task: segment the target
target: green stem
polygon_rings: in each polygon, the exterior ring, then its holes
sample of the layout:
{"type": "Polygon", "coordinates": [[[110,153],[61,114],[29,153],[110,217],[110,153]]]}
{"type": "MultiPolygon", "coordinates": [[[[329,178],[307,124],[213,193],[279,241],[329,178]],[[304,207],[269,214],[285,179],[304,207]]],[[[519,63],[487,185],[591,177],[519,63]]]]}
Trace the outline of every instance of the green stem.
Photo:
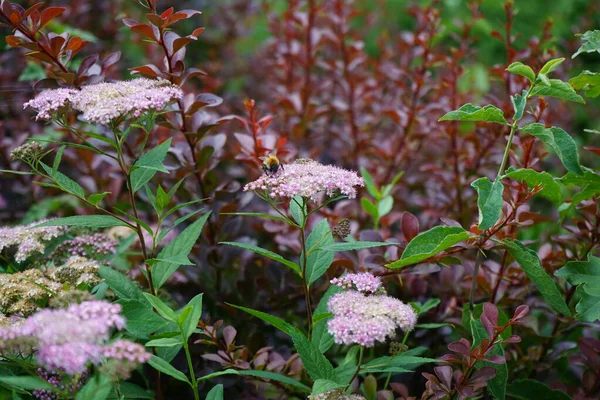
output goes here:
{"type": "Polygon", "coordinates": [[[362,360],[363,360],[364,347],[361,346],[359,352],[359,356],[357,368],[354,374],[346,386],[343,390],[343,392],[346,392],[354,380],[358,375],[361,369],[362,360]]]}
{"type": "Polygon", "coordinates": [[[496,180],[500,178],[503,174],[509,157],[510,150],[514,136],[516,131],[518,120],[515,120],[511,126],[510,132],[507,144],[505,148],[505,149],[502,161],[499,168],[496,178],[496,180]]]}
{"type": "MultiPolygon", "coordinates": [[[[195,377],[195,375],[191,356],[188,343],[186,339],[184,339],[184,341],[183,345],[187,360],[188,364],[189,372],[191,380],[192,390],[193,388],[194,398],[195,400],[199,400],[200,398],[198,388],[198,383],[195,377]]],[[[183,338],[183,334],[182,332],[182,336],[183,338]]]]}
{"type": "Polygon", "coordinates": [[[303,287],[305,298],[307,314],[308,330],[308,337],[310,341],[312,331],[313,319],[312,314],[312,310],[309,284],[306,278],[307,262],[308,255],[307,254],[306,240],[305,227],[305,220],[301,229],[300,227],[301,233],[302,259],[303,259],[302,272],[303,287]]]}

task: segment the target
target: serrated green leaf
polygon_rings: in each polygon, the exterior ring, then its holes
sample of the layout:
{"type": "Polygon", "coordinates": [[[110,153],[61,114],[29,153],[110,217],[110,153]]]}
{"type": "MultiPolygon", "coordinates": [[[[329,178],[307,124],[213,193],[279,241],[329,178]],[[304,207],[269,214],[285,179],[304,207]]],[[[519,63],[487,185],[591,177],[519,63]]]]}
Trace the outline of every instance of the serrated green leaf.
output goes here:
{"type": "Polygon", "coordinates": [[[306,336],[299,331],[295,329],[290,334],[291,337],[297,352],[301,359],[304,367],[311,378],[315,381],[319,379],[323,379],[337,381],[335,372],[333,367],[329,361],[312,342],[307,339],[306,336]]]}
{"type": "Polygon", "coordinates": [[[312,389],[311,396],[316,396],[320,394],[328,392],[336,389],[345,387],[346,385],[334,381],[323,379],[317,379],[314,383],[312,389]]]}
{"type": "MultiPolygon", "coordinates": [[[[306,240],[307,257],[306,262],[306,281],[309,287],[313,283],[325,273],[333,261],[334,257],[334,253],[330,251],[320,250],[320,246],[325,246],[335,243],[327,220],[323,218],[315,227],[306,240]]],[[[303,260],[304,254],[302,254],[300,264],[303,265],[303,260]]]]}
{"type": "Polygon", "coordinates": [[[322,250],[325,250],[335,252],[351,251],[364,249],[371,248],[389,246],[396,246],[398,243],[384,242],[355,241],[350,242],[340,242],[332,243],[328,245],[321,247],[322,250]]]}
{"type": "Polygon", "coordinates": [[[394,372],[398,373],[411,372],[416,368],[427,363],[434,363],[443,362],[440,360],[434,359],[401,354],[397,356],[385,356],[377,358],[361,366],[361,374],[370,373],[375,373],[394,372]]]}
{"type": "Polygon", "coordinates": [[[196,328],[201,317],[202,311],[203,294],[198,294],[188,302],[188,307],[192,307],[192,311],[188,317],[183,324],[182,328],[186,341],[193,333],[196,328]]]}
{"type": "Polygon", "coordinates": [[[445,250],[464,240],[469,238],[469,233],[462,228],[458,227],[438,226],[421,233],[411,240],[405,249],[400,260],[387,264],[386,267],[392,269],[399,268],[420,262],[445,250]]]}
{"type": "Polygon", "coordinates": [[[562,129],[557,127],[546,128],[545,126],[539,123],[532,123],[520,128],[525,132],[538,138],[552,148],[568,171],[578,175],[582,175],[583,171],[579,162],[579,156],[576,143],[570,135],[562,129]]]}
{"type": "Polygon", "coordinates": [[[504,187],[500,179],[493,182],[486,177],[481,177],[471,183],[471,186],[476,189],[478,196],[477,205],[478,203],[479,217],[479,229],[483,231],[494,226],[498,220],[502,211],[502,206],[503,202],[502,197],[504,187]]]}
{"type": "MultiPolygon", "coordinates": [[[[159,259],[169,259],[177,255],[189,255],[198,239],[206,222],[210,216],[211,212],[209,211],[200,218],[190,225],[184,230],[170,243],[164,247],[157,257],[159,259]]],[[[179,267],[178,263],[166,262],[161,261],[152,266],[152,276],[155,288],[159,289],[179,267]]]]}
{"type": "Polygon", "coordinates": [[[75,400],[103,400],[107,399],[111,392],[113,385],[111,380],[107,376],[102,374],[92,376],[87,382],[77,393],[75,400]]]}
{"type": "Polygon", "coordinates": [[[573,58],[577,57],[580,53],[600,52],[600,30],[594,30],[592,31],[588,31],[584,33],[581,37],[582,45],[572,57],[573,58]]]}
{"type": "MultiPolygon", "coordinates": [[[[327,330],[327,321],[330,317],[326,317],[323,321],[318,324],[315,324],[313,330],[311,340],[319,350],[323,354],[328,351],[334,342],[333,336],[327,330]]],[[[333,295],[342,291],[341,287],[332,284],[323,295],[314,312],[314,316],[321,314],[326,315],[328,310],[327,303],[333,295]]]]}
{"type": "Polygon", "coordinates": [[[290,335],[297,330],[294,326],[279,318],[260,311],[228,303],[225,303],[233,307],[248,313],[263,320],[263,321],[267,322],[283,332],[290,335]]]}
{"type": "Polygon", "coordinates": [[[170,363],[163,359],[153,354],[151,358],[148,362],[151,366],[157,370],[166,374],[176,379],[187,383],[191,386],[190,382],[186,375],[185,375],[180,371],[173,367],[170,363]]]}
{"type": "Polygon", "coordinates": [[[585,70],[576,77],[570,79],[569,83],[574,89],[579,90],[583,90],[586,96],[590,98],[595,98],[600,96],[600,74],[585,70]]]}
{"type": "Polygon", "coordinates": [[[566,303],[563,295],[558,288],[556,284],[543,268],[536,252],[526,247],[520,242],[508,238],[503,241],[509,252],[515,259],[532,282],[535,285],[545,301],[557,311],[567,316],[571,316],[571,313],[566,303]]]}
{"type": "Polygon", "coordinates": [[[174,311],[158,298],[148,293],[142,293],[146,299],[158,313],[160,315],[164,318],[172,322],[177,323],[177,315],[174,311]]]}
{"type": "Polygon", "coordinates": [[[571,398],[565,393],[559,390],[550,388],[541,382],[533,379],[519,379],[512,382],[507,388],[507,395],[520,400],[571,400],[571,398]]]}
{"type": "Polygon", "coordinates": [[[98,273],[100,277],[104,279],[104,281],[120,299],[145,301],[142,290],[123,274],[109,267],[104,266],[100,266],[98,273]]]}
{"type": "Polygon", "coordinates": [[[307,209],[304,200],[301,196],[297,195],[290,200],[289,209],[290,214],[294,220],[298,225],[302,227],[305,223],[304,219],[307,214],[307,209]]]}
{"type": "Polygon", "coordinates": [[[50,220],[35,226],[35,228],[47,226],[74,226],[87,227],[102,228],[118,226],[128,226],[124,222],[114,217],[107,215],[83,215],[79,216],[72,216],[50,220]]]}
{"type": "Polygon", "coordinates": [[[475,106],[468,102],[457,110],[449,112],[439,119],[439,121],[471,121],[494,122],[508,125],[508,124],[503,114],[502,110],[492,105],[488,105],[483,107],[475,106]]]}
{"type": "Polygon", "coordinates": [[[172,138],[169,139],[150,150],[136,161],[133,166],[133,170],[131,174],[132,190],[135,193],[154,177],[155,174],[159,171],[169,173],[164,167],[163,162],[170,148],[172,138]]]}
{"type": "Polygon", "coordinates": [[[215,386],[207,393],[207,396],[205,400],[223,400],[224,398],[224,389],[222,384],[219,384],[215,386]]]}
{"type": "Polygon", "coordinates": [[[563,202],[563,192],[561,186],[553,176],[546,172],[539,172],[532,169],[524,168],[526,169],[509,169],[504,177],[510,178],[515,180],[525,182],[530,189],[538,186],[542,188],[539,194],[558,205],[563,202]]]}
{"type": "Polygon", "coordinates": [[[0,382],[1,382],[16,388],[28,390],[33,390],[40,389],[54,391],[58,389],[51,385],[46,381],[34,376],[0,376],[0,382]]]}
{"type": "Polygon", "coordinates": [[[565,58],[558,58],[550,60],[541,68],[540,73],[546,75],[555,70],[558,66],[564,62],[565,58]]]}
{"type": "Polygon", "coordinates": [[[253,370],[241,370],[227,369],[227,370],[215,372],[208,375],[203,376],[197,379],[198,382],[205,380],[211,379],[219,376],[226,375],[239,375],[250,376],[259,378],[264,379],[270,379],[290,385],[295,387],[305,392],[310,393],[310,388],[302,383],[284,375],[267,371],[253,370]]]}
{"type": "Polygon", "coordinates": [[[248,250],[252,251],[258,254],[269,258],[273,260],[281,263],[289,267],[293,270],[299,275],[302,275],[300,268],[297,264],[291,261],[287,260],[278,254],[263,248],[256,246],[248,244],[235,242],[221,242],[218,244],[233,246],[242,248],[248,250]]]}
{"type": "MultiPolygon", "coordinates": [[[[557,79],[549,79],[549,86],[543,85],[535,85],[530,92],[530,96],[538,96],[542,97],[547,96],[575,102],[585,104],[585,100],[575,92],[575,90],[567,83],[557,79]]],[[[541,77],[546,75],[540,75],[541,77]]]]}
{"type": "Polygon", "coordinates": [[[109,194],[111,194],[111,192],[101,192],[103,193],[92,194],[88,197],[88,201],[94,205],[94,206],[98,206],[98,205],[103,199],[103,198],[109,194]]]}
{"type": "Polygon", "coordinates": [[[172,337],[170,338],[161,338],[148,341],[145,345],[147,347],[170,347],[182,345],[182,341],[181,337],[175,338],[177,337],[172,337]]]}
{"type": "Polygon", "coordinates": [[[85,198],[85,193],[82,187],[76,182],[62,173],[58,171],[54,171],[48,166],[42,162],[39,163],[43,168],[56,182],[60,186],[62,190],[76,195],[82,198],[85,198]]]}
{"type": "Polygon", "coordinates": [[[52,173],[51,175],[55,175],[58,170],[66,145],[61,145],[63,146],[60,146],[56,154],[53,162],[52,173]]]}
{"type": "Polygon", "coordinates": [[[165,327],[168,323],[163,319],[153,312],[150,305],[136,300],[119,300],[118,302],[122,308],[121,314],[126,318],[126,330],[134,336],[138,338],[146,338],[155,332],[165,327]]]}
{"type": "Polygon", "coordinates": [[[534,83],[536,75],[532,68],[522,63],[517,61],[509,65],[506,69],[506,71],[526,77],[531,83],[534,83]]]}

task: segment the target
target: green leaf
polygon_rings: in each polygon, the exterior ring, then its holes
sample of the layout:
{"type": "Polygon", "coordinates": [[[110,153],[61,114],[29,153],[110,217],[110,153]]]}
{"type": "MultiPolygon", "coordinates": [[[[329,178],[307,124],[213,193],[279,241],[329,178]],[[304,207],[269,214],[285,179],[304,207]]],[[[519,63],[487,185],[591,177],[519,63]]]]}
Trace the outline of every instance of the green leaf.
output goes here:
{"type": "Polygon", "coordinates": [[[577,318],[585,322],[594,322],[600,318],[600,258],[595,257],[590,255],[587,261],[571,261],[565,264],[565,266],[555,272],[555,276],[565,279],[572,285],[577,285],[576,293],[580,296],[580,300],[576,306],[577,318]]]}
{"type": "Polygon", "coordinates": [[[304,217],[307,213],[306,205],[304,200],[301,196],[297,195],[290,200],[289,209],[290,214],[299,226],[304,226],[305,222],[304,217]]]}
{"type": "Polygon", "coordinates": [[[580,53],[600,52],[600,30],[595,30],[591,31],[586,31],[581,37],[583,44],[578,50],[572,57],[573,58],[577,57],[580,53]]]}
{"type": "Polygon", "coordinates": [[[47,226],[74,226],[87,227],[102,228],[118,226],[127,226],[124,222],[114,217],[107,215],[80,215],[76,216],[73,216],[55,219],[36,225],[35,228],[47,226]]]}
{"type": "Polygon", "coordinates": [[[378,199],[381,195],[380,191],[379,190],[375,184],[372,176],[365,167],[360,167],[360,172],[363,179],[365,183],[365,186],[368,192],[373,198],[378,199]]]}
{"type": "Polygon", "coordinates": [[[566,303],[563,295],[557,287],[555,283],[543,268],[536,252],[526,247],[520,242],[508,238],[503,240],[509,252],[519,264],[527,275],[537,288],[546,302],[559,312],[566,316],[571,316],[571,313],[566,303]]]}
{"type": "Polygon", "coordinates": [[[582,175],[583,171],[579,162],[579,156],[576,143],[570,135],[562,129],[557,127],[546,128],[545,126],[539,123],[532,123],[520,128],[525,132],[538,138],[552,148],[568,171],[578,175],[582,175]]]}
{"type": "Polygon", "coordinates": [[[502,206],[503,202],[502,197],[504,187],[500,179],[493,182],[486,177],[481,177],[471,183],[471,186],[476,189],[478,195],[479,225],[479,229],[483,231],[494,226],[498,220],[502,211],[502,206]]]}
{"type": "Polygon", "coordinates": [[[576,93],[572,87],[567,83],[557,79],[549,79],[550,86],[540,85],[535,85],[530,92],[530,96],[538,96],[542,97],[547,96],[562,99],[579,103],[585,104],[584,99],[576,93]]]}
{"type": "Polygon", "coordinates": [[[423,314],[432,309],[438,306],[441,302],[442,301],[438,298],[431,298],[433,299],[428,299],[424,304],[416,303],[410,303],[413,308],[415,308],[418,314],[423,314]]]}
{"type": "Polygon", "coordinates": [[[223,385],[219,384],[215,386],[207,393],[207,396],[205,400],[223,400],[224,398],[224,392],[223,385]]]}
{"type": "MultiPolygon", "coordinates": [[[[315,227],[306,240],[307,257],[306,262],[306,280],[309,287],[313,283],[325,273],[333,261],[335,253],[319,249],[322,246],[333,244],[334,240],[327,220],[323,218],[315,227]]],[[[304,253],[301,256],[301,265],[303,262],[304,253]]]]}
{"type": "Polygon", "coordinates": [[[163,319],[153,312],[150,305],[136,300],[119,300],[118,302],[122,308],[121,314],[125,317],[127,322],[126,329],[130,333],[137,338],[146,338],[153,333],[165,327],[168,323],[163,319]]]}
{"type": "Polygon", "coordinates": [[[82,187],[76,182],[62,173],[58,171],[53,171],[52,169],[42,162],[40,164],[43,168],[56,182],[60,186],[62,190],[76,195],[82,198],[85,198],[85,193],[82,187]]]}
{"type": "Polygon", "coordinates": [[[378,373],[393,372],[397,373],[412,372],[416,368],[426,363],[435,363],[442,362],[441,360],[407,355],[402,354],[397,356],[385,356],[377,358],[361,366],[360,374],[371,373],[378,373]]]}
{"type": "Polygon", "coordinates": [[[94,205],[94,206],[98,206],[98,205],[103,199],[103,198],[109,194],[111,194],[111,192],[101,192],[103,193],[92,194],[88,197],[88,201],[94,205]]]}
{"type": "Polygon", "coordinates": [[[273,260],[281,263],[289,267],[301,276],[301,271],[299,265],[293,262],[287,260],[278,254],[262,248],[260,247],[248,244],[235,242],[220,242],[220,244],[239,247],[248,250],[252,251],[258,254],[269,258],[273,260]]]}
{"type": "Polygon", "coordinates": [[[305,392],[310,393],[310,388],[302,383],[283,375],[267,371],[253,370],[243,370],[227,369],[227,370],[215,372],[208,375],[203,376],[197,379],[198,382],[205,380],[211,379],[219,376],[226,375],[242,375],[256,377],[266,379],[270,379],[284,383],[295,387],[304,391],[305,392]]]}
{"type": "Polygon", "coordinates": [[[517,181],[523,181],[531,188],[538,186],[542,188],[539,194],[557,205],[561,204],[563,200],[563,192],[561,186],[553,176],[546,172],[539,172],[532,169],[525,168],[516,170],[511,168],[507,172],[504,177],[508,177],[517,181]]]}
{"type": "MultiPolygon", "coordinates": [[[[202,230],[211,213],[210,210],[200,218],[185,229],[170,243],[164,247],[157,257],[159,259],[169,259],[177,255],[189,255],[194,245],[200,236],[202,230]]],[[[177,269],[180,266],[176,263],[168,262],[159,262],[152,266],[152,276],[154,285],[156,289],[160,288],[177,269]]]]}
{"type": "MultiPolygon", "coordinates": [[[[120,381],[118,384],[119,393],[125,397],[125,399],[147,399],[151,400],[155,399],[155,396],[139,386],[130,382],[120,381]]],[[[119,399],[115,390],[117,388],[113,386],[113,393],[111,394],[111,398],[119,399]]]]}
{"type": "Polygon", "coordinates": [[[526,77],[532,84],[535,80],[536,75],[532,68],[522,63],[517,61],[518,62],[514,62],[507,67],[506,70],[511,73],[520,75],[526,77]]]}
{"type": "Polygon", "coordinates": [[[585,70],[576,77],[570,79],[569,83],[574,89],[579,90],[583,90],[586,96],[590,98],[595,98],[600,96],[600,74],[585,70]]]}
{"type": "Polygon", "coordinates": [[[350,242],[338,242],[327,245],[320,248],[320,249],[335,252],[351,251],[364,249],[371,248],[387,246],[396,246],[398,243],[384,242],[355,241],[350,242]]]}
{"type": "Polygon", "coordinates": [[[134,163],[131,175],[132,190],[135,193],[154,177],[157,171],[169,173],[164,167],[163,162],[170,148],[172,138],[170,138],[149,151],[141,157],[134,163]]]}
{"type": "Polygon", "coordinates": [[[106,375],[102,374],[93,376],[77,393],[76,400],[103,400],[107,399],[110,394],[112,390],[113,385],[110,379],[106,375]]]}
{"type": "Polygon", "coordinates": [[[565,58],[556,58],[558,59],[553,59],[548,61],[542,68],[539,73],[545,75],[553,71],[563,62],[564,62],[565,58]]]}
{"type": "MultiPolygon", "coordinates": [[[[494,399],[504,400],[506,396],[506,387],[508,379],[508,369],[506,363],[502,364],[496,364],[484,361],[477,364],[477,369],[486,366],[496,369],[496,376],[489,381],[487,385],[489,392],[493,395],[494,399]]],[[[471,331],[473,338],[473,346],[477,346],[481,343],[483,339],[488,337],[487,333],[480,320],[483,309],[483,304],[477,304],[473,313],[468,312],[469,316],[469,322],[471,331]]],[[[504,348],[500,345],[495,345],[489,353],[489,355],[499,355],[504,356],[504,348]]],[[[509,321],[505,314],[500,309],[498,321],[501,326],[505,324],[509,321]]],[[[510,334],[507,328],[502,335],[502,339],[506,339],[510,334]]]]}
{"type": "Polygon", "coordinates": [[[455,245],[456,244],[469,238],[469,233],[462,228],[458,227],[441,226],[437,226],[416,236],[406,247],[400,259],[385,266],[390,269],[401,268],[405,266],[415,264],[427,259],[455,245]]]}
{"type": "Polygon", "coordinates": [[[364,211],[368,213],[370,215],[375,219],[379,218],[378,217],[378,210],[376,206],[368,198],[364,197],[362,198],[361,199],[361,205],[364,211]]]}
{"type": "Polygon", "coordinates": [[[541,399],[548,400],[571,400],[571,398],[565,393],[559,390],[553,389],[550,388],[541,382],[533,379],[519,379],[512,382],[507,388],[507,395],[522,400],[537,400],[541,399]]]}
{"type": "Polygon", "coordinates": [[[179,346],[183,344],[181,337],[172,337],[170,338],[161,338],[148,341],[145,345],[147,347],[168,347],[179,346]]]}
{"type": "Polygon", "coordinates": [[[514,121],[518,121],[522,118],[525,108],[527,101],[527,91],[523,89],[522,95],[516,94],[513,97],[511,94],[511,101],[513,105],[514,113],[513,117],[514,121]]]}
{"type": "Polygon", "coordinates": [[[54,390],[58,389],[48,383],[48,382],[37,377],[29,376],[0,376],[0,382],[4,383],[13,387],[26,390],[34,390],[38,389],[49,390],[56,391],[54,390]]]}
{"type": "Polygon", "coordinates": [[[378,214],[379,218],[381,218],[390,213],[393,207],[393,198],[390,196],[384,196],[378,203],[378,214]]]}
{"type": "Polygon", "coordinates": [[[170,203],[170,198],[163,188],[159,185],[157,189],[156,198],[156,204],[160,211],[158,212],[162,212],[167,205],[168,207],[169,201],[170,203]]]}
{"type": "Polygon", "coordinates": [[[454,325],[449,323],[427,323],[423,324],[417,324],[416,323],[415,328],[428,329],[438,329],[444,327],[454,327],[454,325]]]}
{"type": "Polygon", "coordinates": [[[176,369],[169,363],[163,359],[153,354],[152,357],[148,362],[151,366],[157,370],[166,374],[176,379],[187,383],[191,385],[189,380],[186,375],[185,375],[180,371],[176,369]]]}
{"type": "MultiPolygon", "coordinates": [[[[330,317],[326,317],[322,322],[314,325],[311,340],[319,350],[323,354],[328,351],[334,342],[333,336],[328,331],[326,322],[330,317]]],[[[333,295],[342,291],[342,289],[335,285],[331,285],[324,294],[314,312],[314,316],[321,314],[327,314],[328,309],[326,304],[333,295]]]]}
{"type": "Polygon", "coordinates": [[[318,379],[314,382],[311,394],[313,397],[323,393],[331,391],[336,389],[345,387],[346,385],[334,381],[323,379],[318,379]]]}
{"type": "Polygon", "coordinates": [[[337,381],[333,366],[329,361],[312,342],[307,339],[302,333],[295,329],[290,334],[296,349],[302,361],[304,367],[311,378],[315,381],[319,379],[323,379],[337,381]]]}
{"type": "Polygon", "coordinates": [[[257,317],[279,329],[286,334],[290,335],[297,330],[294,326],[279,318],[260,311],[259,311],[241,306],[233,305],[235,304],[225,303],[233,307],[246,312],[256,317],[257,317]]]}
{"type": "Polygon", "coordinates": [[[457,110],[449,112],[439,119],[439,121],[477,121],[494,122],[508,125],[508,124],[503,114],[502,110],[492,105],[488,105],[483,107],[475,106],[468,102],[457,110]]]}
{"type": "Polygon", "coordinates": [[[202,308],[203,294],[198,294],[188,302],[188,307],[192,306],[192,311],[188,317],[183,324],[182,328],[186,341],[193,333],[196,328],[201,317],[202,312],[202,308]]]}
{"type": "Polygon", "coordinates": [[[100,277],[104,279],[104,281],[120,299],[144,301],[144,298],[142,290],[128,278],[121,273],[111,268],[104,266],[100,266],[98,273],[100,277]]]}
{"type": "Polygon", "coordinates": [[[158,298],[148,293],[143,293],[144,296],[153,307],[158,313],[160,315],[164,318],[172,322],[177,323],[178,319],[177,315],[174,311],[158,298]]]}
{"type": "Polygon", "coordinates": [[[66,145],[62,145],[58,150],[56,154],[53,163],[52,172],[51,176],[55,175],[58,170],[66,145]]]}

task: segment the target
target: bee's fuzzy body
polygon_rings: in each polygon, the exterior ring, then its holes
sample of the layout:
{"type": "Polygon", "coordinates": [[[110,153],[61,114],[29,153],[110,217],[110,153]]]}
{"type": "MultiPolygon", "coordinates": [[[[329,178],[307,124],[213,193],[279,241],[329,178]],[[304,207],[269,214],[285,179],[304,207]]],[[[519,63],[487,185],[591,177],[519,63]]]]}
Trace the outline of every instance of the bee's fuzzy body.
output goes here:
{"type": "Polygon", "coordinates": [[[271,155],[265,157],[261,157],[259,158],[263,161],[262,164],[262,168],[266,175],[273,175],[277,173],[280,167],[283,171],[283,166],[280,162],[278,158],[273,154],[269,154],[271,155]]]}

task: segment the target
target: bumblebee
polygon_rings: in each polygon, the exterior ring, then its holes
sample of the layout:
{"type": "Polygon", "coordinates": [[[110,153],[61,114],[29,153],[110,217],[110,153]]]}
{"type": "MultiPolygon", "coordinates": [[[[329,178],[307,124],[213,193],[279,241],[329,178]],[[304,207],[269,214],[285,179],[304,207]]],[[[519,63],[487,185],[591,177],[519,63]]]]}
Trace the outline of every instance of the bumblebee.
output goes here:
{"type": "Polygon", "coordinates": [[[262,168],[266,175],[271,175],[271,176],[276,174],[280,168],[284,170],[283,166],[280,162],[276,155],[276,151],[266,156],[258,158],[262,161],[262,168]]]}

